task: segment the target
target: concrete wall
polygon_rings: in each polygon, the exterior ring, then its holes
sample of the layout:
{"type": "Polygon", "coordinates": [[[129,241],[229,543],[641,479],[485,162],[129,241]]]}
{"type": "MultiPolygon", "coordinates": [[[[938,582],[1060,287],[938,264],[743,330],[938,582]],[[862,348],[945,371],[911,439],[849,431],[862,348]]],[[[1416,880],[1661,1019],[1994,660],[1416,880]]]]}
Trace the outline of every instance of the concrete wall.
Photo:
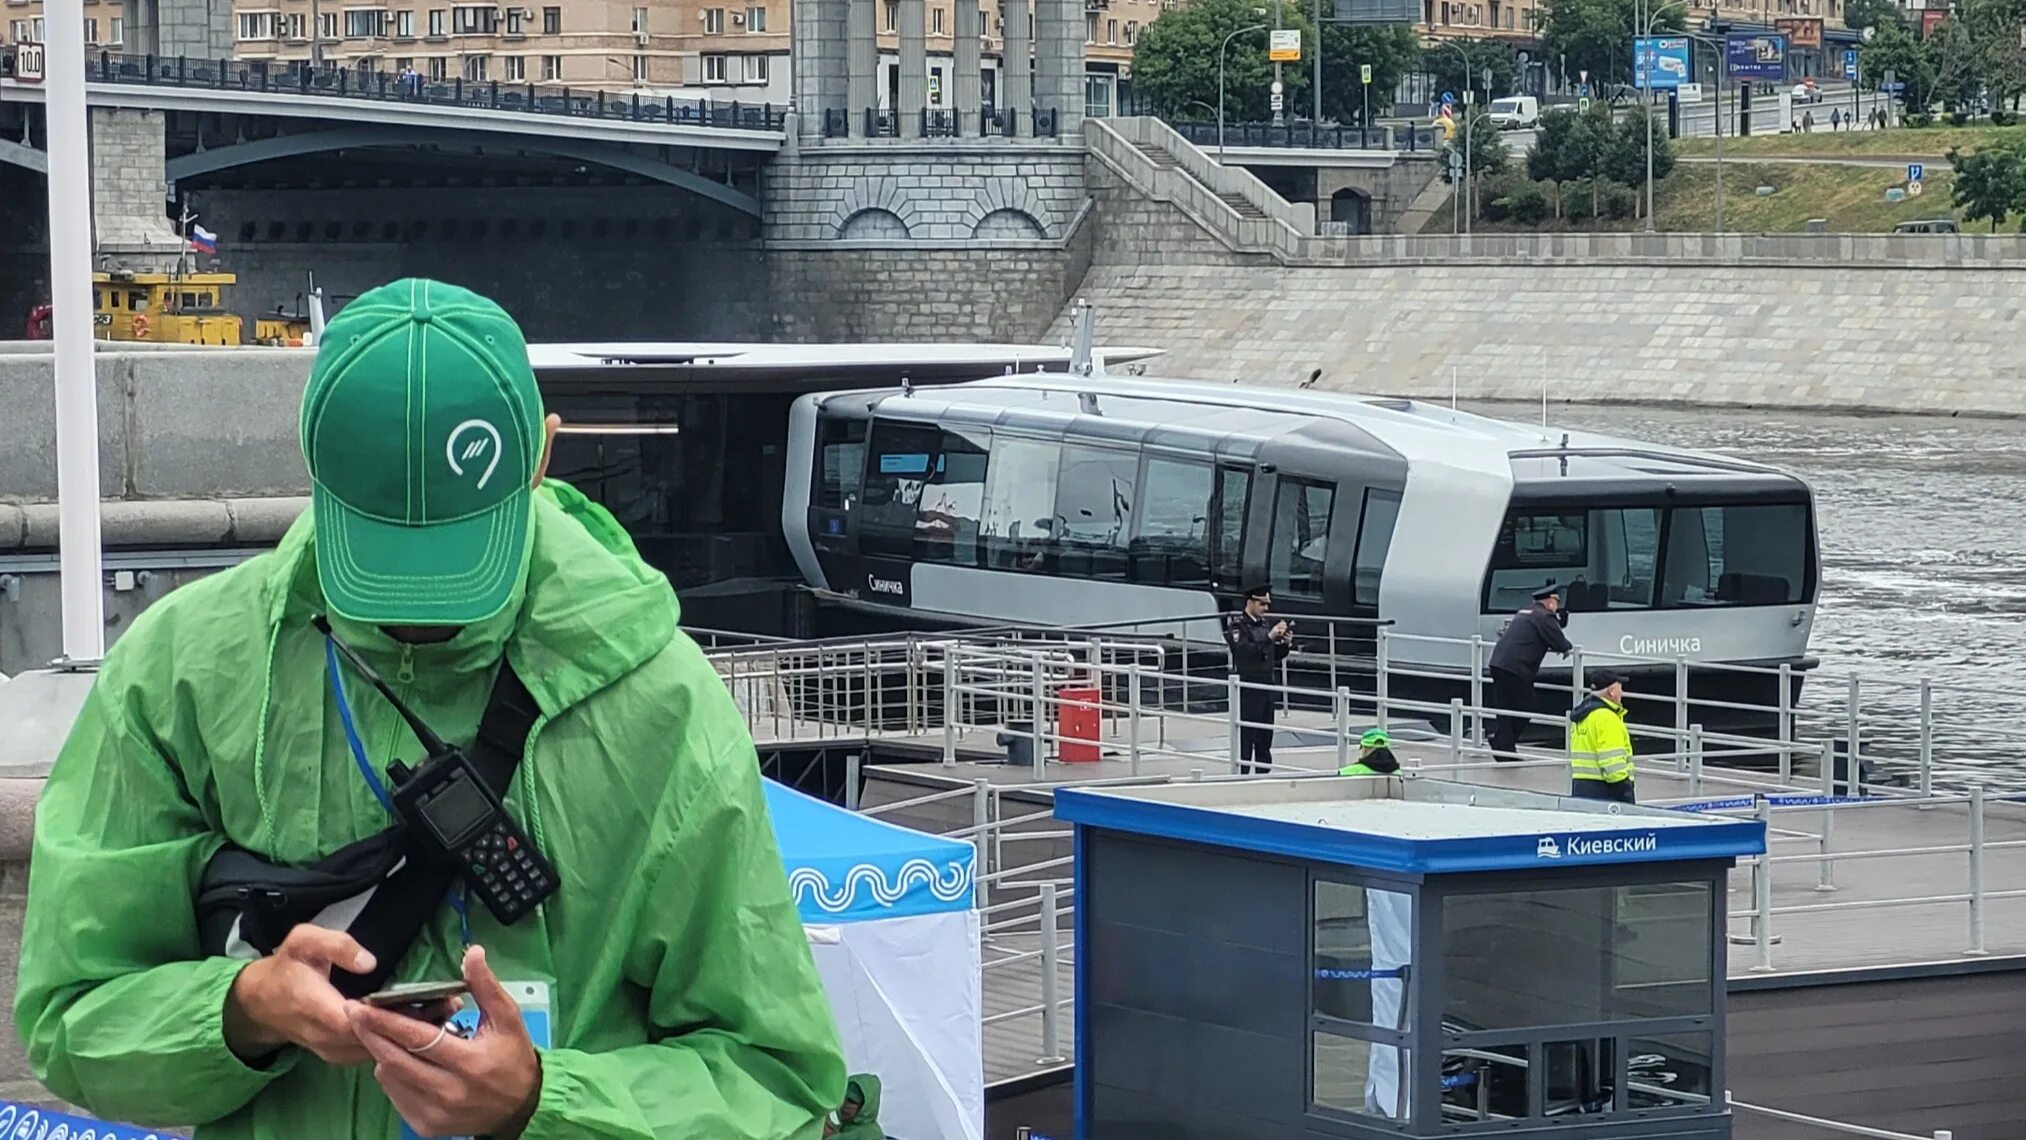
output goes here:
{"type": "Polygon", "coordinates": [[[162,111],[128,108],[93,107],[90,114],[94,239],[99,253],[109,255],[133,269],[161,270],[170,266],[181,249],[181,237],[167,219],[164,119],[162,111]]]}
{"type": "Polygon", "coordinates": [[[1397,232],[1400,219],[1414,201],[1439,174],[1439,164],[1431,157],[1399,155],[1390,166],[1383,168],[1358,168],[1326,167],[1317,169],[1315,203],[1318,220],[1331,219],[1332,197],[1340,190],[1348,189],[1362,193],[1370,202],[1371,232],[1381,234],[1397,232]]]}
{"type": "MultiPolygon", "coordinates": [[[[1778,266],[1670,264],[1401,264],[1354,268],[1235,267],[1227,264],[1161,264],[1143,258],[1135,264],[1096,264],[1076,295],[1096,306],[1100,340],[1168,349],[1149,369],[1170,376],[1292,385],[1320,366],[1322,389],[1447,398],[1453,375],[1464,398],[1539,399],[1545,375],[1553,399],[1569,401],[1653,401],[1945,413],[2026,414],[2026,365],[2019,353],[2018,297],[2026,290],[2026,259],[2005,270],[1883,268],[1826,261],[1778,266]]],[[[1067,309],[1050,335],[1067,331],[1067,309]]]]}

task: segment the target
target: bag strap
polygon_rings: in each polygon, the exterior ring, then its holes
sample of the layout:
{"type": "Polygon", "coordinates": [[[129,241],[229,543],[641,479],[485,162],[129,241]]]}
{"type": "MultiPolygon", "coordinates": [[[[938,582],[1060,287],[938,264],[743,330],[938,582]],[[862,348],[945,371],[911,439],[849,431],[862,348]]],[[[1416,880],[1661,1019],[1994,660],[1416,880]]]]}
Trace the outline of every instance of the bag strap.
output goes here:
{"type": "Polygon", "coordinates": [[[483,779],[503,800],[507,795],[526,749],[526,743],[541,715],[539,706],[508,660],[503,656],[488,702],[479,722],[474,743],[467,755],[483,779]]]}

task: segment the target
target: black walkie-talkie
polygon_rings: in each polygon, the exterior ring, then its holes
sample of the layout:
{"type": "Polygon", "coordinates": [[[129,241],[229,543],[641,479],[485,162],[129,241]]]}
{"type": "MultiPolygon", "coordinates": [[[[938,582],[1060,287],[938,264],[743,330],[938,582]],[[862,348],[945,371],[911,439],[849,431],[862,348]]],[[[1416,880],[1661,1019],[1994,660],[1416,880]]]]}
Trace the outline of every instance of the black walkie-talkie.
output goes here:
{"type": "Polygon", "coordinates": [[[489,787],[465,752],[446,743],[400,700],[379,675],[354,650],[334,635],[326,617],[317,614],[311,621],[359,675],[369,682],[399,713],[428,754],[416,769],[396,760],[387,768],[394,785],[389,797],[404,826],[444,862],[454,868],[500,923],[512,925],[559,888],[553,867],[508,812],[499,793],[489,787]]]}

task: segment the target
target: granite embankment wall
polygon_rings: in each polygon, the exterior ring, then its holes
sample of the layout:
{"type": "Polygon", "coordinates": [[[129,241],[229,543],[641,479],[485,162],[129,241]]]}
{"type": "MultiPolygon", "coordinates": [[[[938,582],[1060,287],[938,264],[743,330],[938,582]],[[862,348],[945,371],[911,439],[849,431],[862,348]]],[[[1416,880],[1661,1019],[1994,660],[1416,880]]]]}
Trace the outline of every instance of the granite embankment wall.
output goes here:
{"type": "MultiPolygon", "coordinates": [[[[1323,256],[1272,261],[1210,254],[1196,241],[1178,258],[1100,255],[1076,296],[1096,306],[1100,342],[1143,344],[1168,350],[1149,370],[1170,376],[1293,385],[1320,367],[1319,389],[1447,398],[1453,382],[1462,398],[1538,400],[1545,380],[1552,401],[1627,401],[1989,415],[2026,415],[2026,353],[2020,349],[2026,290],[2026,246],[2006,234],[1997,238],[1701,238],[1574,235],[1547,239],[1377,238],[1338,243],[1323,256]]],[[[1067,333],[1067,310],[1050,335],[1067,333]]]]}

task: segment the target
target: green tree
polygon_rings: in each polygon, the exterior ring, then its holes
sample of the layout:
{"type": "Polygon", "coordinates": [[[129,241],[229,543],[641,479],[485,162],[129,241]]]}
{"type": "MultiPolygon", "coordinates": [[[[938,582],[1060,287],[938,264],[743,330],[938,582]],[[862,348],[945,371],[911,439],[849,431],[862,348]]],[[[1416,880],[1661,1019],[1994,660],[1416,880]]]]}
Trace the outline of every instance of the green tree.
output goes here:
{"type": "Polygon", "coordinates": [[[1850,29],[1859,31],[1868,27],[1877,27],[1882,32],[1888,29],[1905,29],[1907,24],[1905,13],[1899,0],[1847,0],[1845,7],[1845,23],[1850,29]]]}
{"type": "Polygon", "coordinates": [[[1953,204],[1963,210],[1965,221],[1989,219],[1993,232],[2013,213],[2022,215],[2022,227],[2026,227],[2026,149],[2016,144],[1987,147],[1966,154],[1952,148],[1947,155],[1954,171],[1953,204]]]}
{"type": "Polygon", "coordinates": [[[2026,26],[2026,0],[1963,0],[1961,23],[1968,33],[1971,62],[1967,69],[1988,93],[1994,107],[2016,106],[2021,95],[2026,93],[2026,43],[2022,43],[2020,29],[2026,26]]]}
{"type": "Polygon", "coordinates": [[[1357,122],[1367,94],[1374,119],[1391,108],[1392,97],[1402,77],[1417,68],[1420,53],[1412,29],[1401,25],[1361,26],[1326,24],[1323,30],[1323,113],[1325,118],[1344,123],[1357,122]],[[1360,65],[1371,65],[1373,74],[1368,93],[1362,89],[1360,65]]]}
{"type": "Polygon", "coordinates": [[[1898,96],[1903,105],[1911,110],[1922,110],[1932,102],[1938,75],[1935,65],[1935,53],[1930,42],[1916,39],[1904,26],[1881,26],[1873,39],[1860,48],[1863,80],[1867,86],[1875,90],[1890,70],[1905,87],[1898,96]]]}
{"type": "MultiPolygon", "coordinates": [[[[1542,55],[1559,69],[1565,65],[1570,77],[1587,70],[1594,91],[1616,84],[1629,84],[1633,81],[1632,50],[1634,35],[1643,34],[1644,25],[1635,24],[1635,0],[1543,0],[1539,10],[1542,22],[1542,55]]],[[[1676,0],[1655,0],[1653,26],[1656,32],[1680,31],[1684,9],[1676,0]]]]}
{"type": "MultiPolygon", "coordinates": [[[[1563,207],[1560,188],[1576,183],[1587,182],[1591,191],[1593,216],[1598,210],[1598,192],[1618,143],[1619,129],[1610,110],[1599,100],[1586,112],[1559,110],[1546,113],[1527,160],[1528,176],[1541,180],[1551,180],[1557,184],[1556,209],[1559,217],[1563,207]]],[[[1641,155],[1641,175],[1643,179],[1643,149],[1641,155]]],[[[1656,150],[1656,171],[1659,159],[1656,150]]]]}
{"type": "MultiPolygon", "coordinates": [[[[1193,0],[1187,5],[1163,13],[1140,34],[1133,53],[1134,88],[1162,114],[1195,117],[1213,113],[1219,101],[1219,54],[1227,35],[1232,37],[1223,52],[1225,115],[1232,122],[1270,120],[1270,86],[1273,76],[1266,29],[1239,32],[1253,25],[1271,25],[1272,15],[1259,15],[1252,0],[1193,0]]],[[[1296,4],[1283,5],[1282,26],[1303,30],[1304,63],[1285,66],[1283,76],[1286,112],[1298,115],[1307,102],[1309,80],[1308,53],[1314,50],[1314,36],[1296,4]]]]}
{"type": "MultiPolygon", "coordinates": [[[[1452,182],[1451,170],[1459,174],[1468,171],[1473,191],[1485,179],[1502,174],[1511,162],[1510,150],[1489,117],[1488,111],[1481,107],[1471,107],[1469,116],[1459,123],[1457,131],[1443,147],[1440,156],[1444,180],[1452,182]],[[1467,163],[1450,158],[1452,154],[1461,156],[1467,154],[1467,163]]],[[[1469,200],[1474,214],[1481,210],[1482,203],[1474,197],[1469,200]]]]}
{"type": "Polygon", "coordinates": [[[1474,90],[1479,103],[1515,92],[1519,71],[1517,53],[1511,45],[1493,41],[1469,41],[1455,39],[1423,49],[1419,69],[1433,76],[1438,92],[1451,92],[1461,104],[1466,90],[1474,90]],[[1490,91],[1486,92],[1486,70],[1491,74],[1490,91]]]}

